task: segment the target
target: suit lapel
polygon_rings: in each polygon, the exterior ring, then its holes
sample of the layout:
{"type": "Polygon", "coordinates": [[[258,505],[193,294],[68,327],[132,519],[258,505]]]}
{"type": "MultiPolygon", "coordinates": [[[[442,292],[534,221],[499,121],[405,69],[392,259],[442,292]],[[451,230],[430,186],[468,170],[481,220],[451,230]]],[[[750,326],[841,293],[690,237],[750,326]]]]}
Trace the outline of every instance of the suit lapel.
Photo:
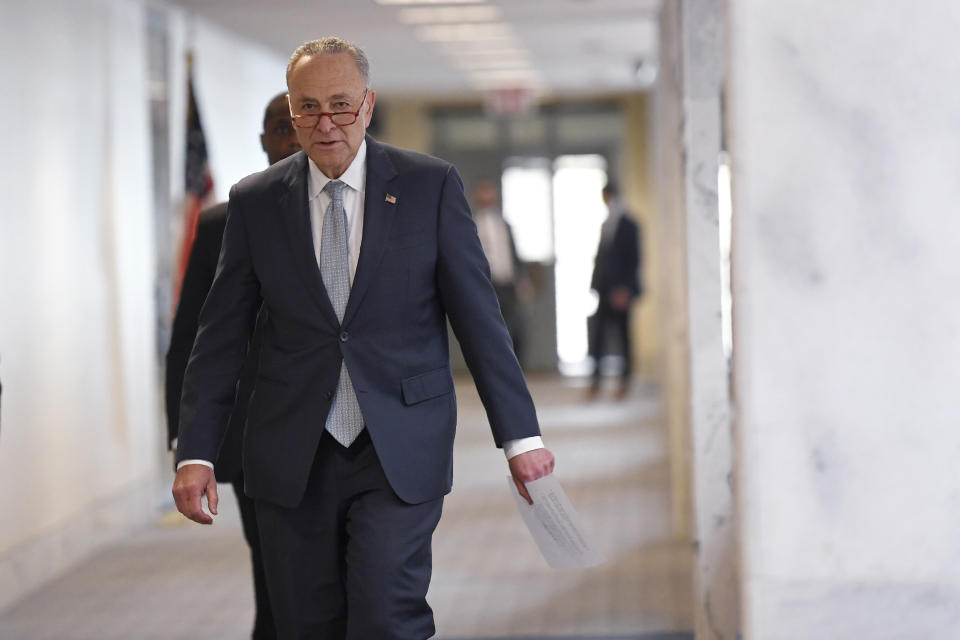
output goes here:
{"type": "Polygon", "coordinates": [[[371,137],[367,135],[367,172],[366,179],[362,244],[356,273],[344,317],[344,325],[348,324],[356,312],[373,280],[385,248],[390,229],[397,214],[400,194],[396,186],[389,183],[396,177],[396,170],[383,148],[371,137]],[[392,203],[386,200],[388,194],[394,197],[392,203]]]}
{"type": "Polygon", "coordinates": [[[280,200],[281,220],[290,243],[294,259],[308,290],[320,308],[325,319],[334,327],[339,327],[339,323],[323,283],[314,249],[307,186],[308,182],[307,157],[305,153],[300,152],[284,177],[284,189],[280,200]]]}

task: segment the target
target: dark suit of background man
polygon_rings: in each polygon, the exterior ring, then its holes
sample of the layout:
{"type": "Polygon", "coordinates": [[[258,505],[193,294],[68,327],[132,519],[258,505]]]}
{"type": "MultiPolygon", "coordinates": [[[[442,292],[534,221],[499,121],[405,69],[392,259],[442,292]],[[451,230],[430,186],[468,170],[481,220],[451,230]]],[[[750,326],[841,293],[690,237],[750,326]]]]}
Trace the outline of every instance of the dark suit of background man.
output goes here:
{"type": "Polygon", "coordinates": [[[602,196],[609,213],[603,224],[590,287],[598,294],[598,307],[595,315],[589,319],[590,353],[594,362],[594,371],[587,397],[594,398],[599,391],[601,381],[600,360],[605,352],[610,335],[614,335],[618,338],[623,351],[623,367],[616,395],[621,400],[628,392],[632,369],[632,352],[630,330],[630,313],[633,300],[641,294],[641,282],[639,272],[641,252],[640,229],[620,200],[616,184],[609,183],[603,188],[602,196]]]}
{"type": "MultiPolygon", "coordinates": [[[[199,314],[214,279],[226,219],[227,203],[221,203],[201,213],[196,235],[182,287],[180,300],[174,317],[172,336],[166,359],[166,403],[168,422],[168,439],[171,449],[175,447],[178,434],[182,383],[189,356],[197,334],[199,314]]],[[[220,482],[231,482],[238,501],[244,534],[251,551],[256,609],[252,639],[259,640],[277,638],[263,568],[254,502],[244,494],[241,461],[242,433],[247,414],[247,406],[255,377],[259,345],[259,332],[254,339],[238,385],[236,402],[230,417],[227,433],[216,460],[217,477],[220,482]]],[[[279,94],[270,101],[264,115],[261,143],[271,165],[298,151],[300,147],[289,117],[286,94],[279,94]]]]}
{"type": "Polygon", "coordinates": [[[419,639],[434,635],[433,614],[425,599],[431,572],[431,538],[451,484],[456,408],[446,329],[449,318],[473,375],[490,422],[495,443],[505,448],[517,487],[553,471],[553,456],[541,444],[534,407],[498,308],[489,273],[457,170],[442,160],[383,144],[366,135],[375,101],[364,52],[337,37],[305,43],[294,52],[286,73],[291,111],[303,151],[233,186],[217,274],[201,315],[200,327],[184,380],[174,497],[182,514],[202,524],[213,521],[200,505],[203,493],[214,515],[218,496],[212,467],[225,432],[254,317],[263,305],[261,354],[244,437],[245,490],[255,501],[271,602],[280,638],[419,639]]]}

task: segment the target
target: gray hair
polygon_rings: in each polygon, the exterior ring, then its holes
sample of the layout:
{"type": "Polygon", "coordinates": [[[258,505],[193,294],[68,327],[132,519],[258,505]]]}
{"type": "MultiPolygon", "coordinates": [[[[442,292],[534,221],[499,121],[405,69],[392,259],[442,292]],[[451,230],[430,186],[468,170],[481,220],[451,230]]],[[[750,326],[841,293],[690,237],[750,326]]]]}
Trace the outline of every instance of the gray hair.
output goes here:
{"type": "Polygon", "coordinates": [[[292,71],[298,61],[303,57],[308,56],[347,53],[352,57],[360,73],[364,79],[365,87],[369,89],[370,81],[369,61],[364,51],[357,46],[339,37],[332,36],[310,41],[299,46],[291,56],[286,71],[286,79],[288,87],[292,71]]]}

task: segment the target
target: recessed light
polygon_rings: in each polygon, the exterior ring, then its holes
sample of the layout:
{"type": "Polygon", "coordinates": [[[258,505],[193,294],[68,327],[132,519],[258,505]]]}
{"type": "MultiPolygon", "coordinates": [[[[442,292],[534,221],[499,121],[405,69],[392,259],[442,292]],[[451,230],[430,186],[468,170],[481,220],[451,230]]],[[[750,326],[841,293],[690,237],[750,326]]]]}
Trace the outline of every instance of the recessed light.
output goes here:
{"type": "Polygon", "coordinates": [[[633,69],[634,75],[638,84],[648,86],[654,84],[657,78],[658,72],[658,68],[655,62],[642,59],[638,59],[634,64],[633,69]]]}

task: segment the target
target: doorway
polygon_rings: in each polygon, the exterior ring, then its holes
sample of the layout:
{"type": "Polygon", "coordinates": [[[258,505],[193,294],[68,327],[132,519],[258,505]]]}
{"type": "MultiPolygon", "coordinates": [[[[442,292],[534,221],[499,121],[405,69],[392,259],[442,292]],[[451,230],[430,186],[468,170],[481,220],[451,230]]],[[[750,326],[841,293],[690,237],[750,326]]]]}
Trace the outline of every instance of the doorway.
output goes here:
{"type": "MultiPolygon", "coordinates": [[[[607,212],[599,195],[608,175],[617,175],[617,162],[622,154],[624,120],[618,103],[607,102],[543,105],[537,112],[511,117],[490,117],[477,108],[441,108],[433,112],[434,153],[457,166],[468,193],[479,180],[491,180],[500,183],[503,213],[512,230],[519,260],[523,262],[533,284],[534,295],[523,304],[523,315],[526,322],[524,368],[529,372],[560,372],[567,375],[579,375],[588,370],[586,319],[597,305],[588,288],[601,224],[607,212]]],[[[461,353],[452,353],[453,368],[465,371],[461,353]]]]}
{"type": "Polygon", "coordinates": [[[607,162],[601,154],[569,154],[552,159],[541,157],[508,159],[501,180],[504,217],[512,228],[520,260],[553,265],[553,295],[551,301],[556,322],[555,354],[558,369],[565,375],[584,375],[589,369],[587,319],[595,311],[597,304],[596,296],[590,290],[590,280],[602,223],[607,213],[599,194],[607,179],[607,162]]]}

